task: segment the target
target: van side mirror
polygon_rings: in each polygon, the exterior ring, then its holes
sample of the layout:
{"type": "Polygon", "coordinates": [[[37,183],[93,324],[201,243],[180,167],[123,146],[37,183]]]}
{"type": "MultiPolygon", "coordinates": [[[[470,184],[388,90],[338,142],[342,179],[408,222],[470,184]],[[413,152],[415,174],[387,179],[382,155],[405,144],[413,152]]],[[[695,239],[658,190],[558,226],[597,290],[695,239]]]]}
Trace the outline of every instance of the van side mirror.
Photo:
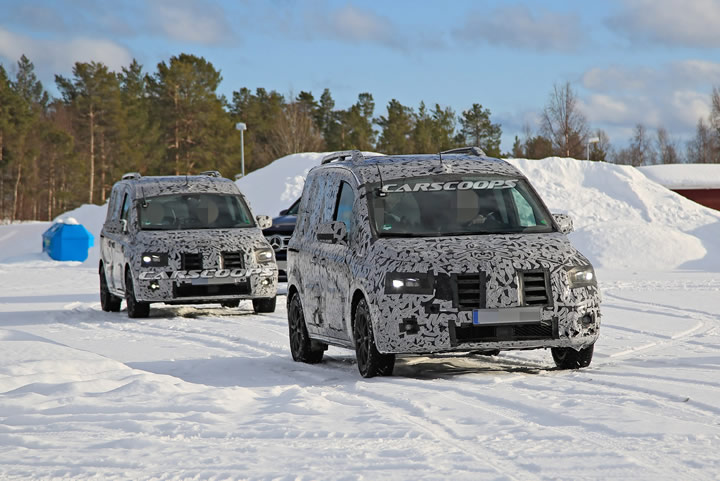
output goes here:
{"type": "Polygon", "coordinates": [[[568,234],[574,231],[574,227],[572,218],[566,214],[553,214],[553,217],[560,231],[564,234],[568,234]]]}
{"type": "Polygon", "coordinates": [[[263,230],[268,228],[272,226],[272,221],[270,217],[265,215],[259,215],[255,217],[259,228],[263,230]]]}
{"type": "Polygon", "coordinates": [[[280,217],[281,216],[286,216],[289,210],[290,209],[284,209],[279,212],[280,217]]]}
{"type": "Polygon", "coordinates": [[[128,222],[126,219],[122,219],[120,221],[123,234],[128,232],[128,222]]]}
{"type": "Polygon", "coordinates": [[[331,221],[333,222],[324,223],[319,225],[316,237],[318,241],[330,244],[348,245],[348,241],[347,228],[344,222],[340,221],[331,221]]]}

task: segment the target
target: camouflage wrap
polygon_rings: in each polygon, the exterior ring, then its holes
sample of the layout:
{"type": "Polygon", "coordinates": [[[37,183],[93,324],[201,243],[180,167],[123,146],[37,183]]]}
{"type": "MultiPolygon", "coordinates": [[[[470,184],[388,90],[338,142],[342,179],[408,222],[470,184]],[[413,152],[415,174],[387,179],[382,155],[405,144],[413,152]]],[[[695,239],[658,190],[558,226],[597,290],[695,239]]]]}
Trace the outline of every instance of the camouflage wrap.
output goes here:
{"type": "Polygon", "coordinates": [[[289,246],[289,292],[299,291],[311,337],[346,347],[353,347],[352,324],[354,301],[360,294],[368,301],[378,350],[387,353],[428,353],[457,351],[559,347],[585,347],[597,341],[600,323],[600,293],[596,286],[570,288],[567,271],[573,266],[590,266],[590,262],[574,248],[563,233],[475,235],[412,238],[378,237],[372,231],[367,199],[367,184],[379,182],[378,167],[385,183],[433,173],[466,173],[525,178],[517,169],[502,160],[453,155],[443,157],[443,161],[421,156],[375,158],[361,162],[341,161],[317,167],[309,174],[301,202],[296,229],[289,246]],[[457,276],[477,276],[484,300],[478,309],[500,311],[523,307],[519,280],[525,271],[545,275],[548,303],[534,308],[541,325],[551,334],[542,339],[514,340],[498,340],[487,342],[457,341],[460,330],[473,325],[473,310],[459,307],[457,293],[457,276]],[[320,245],[316,238],[320,225],[331,220],[340,181],[355,187],[356,196],[353,208],[354,228],[346,245],[320,245]],[[414,273],[431,277],[433,285],[430,293],[386,293],[386,275],[394,273],[414,273]],[[330,266],[347,266],[347,272],[340,268],[323,269],[311,260],[322,256],[330,266]]]}
{"type": "Polygon", "coordinates": [[[132,274],[136,300],[148,302],[186,303],[213,302],[240,299],[273,298],[277,291],[277,267],[273,257],[271,262],[258,263],[254,253],[259,249],[272,249],[257,226],[222,229],[144,230],[139,229],[137,210],[145,198],[180,193],[212,193],[241,195],[235,183],[227,179],[200,175],[201,176],[145,177],[120,181],[113,187],[106,221],[101,234],[101,259],[110,292],[118,296],[124,296],[124,273],[127,268],[132,274]],[[126,192],[132,201],[126,233],[118,217],[119,206],[126,192]],[[156,267],[143,265],[142,256],[150,253],[166,256],[166,262],[156,267]],[[183,261],[184,256],[193,256],[194,262],[191,270],[183,261]],[[212,292],[201,292],[207,285],[220,286],[212,292]],[[237,285],[237,289],[224,289],[228,285],[237,285]]]}

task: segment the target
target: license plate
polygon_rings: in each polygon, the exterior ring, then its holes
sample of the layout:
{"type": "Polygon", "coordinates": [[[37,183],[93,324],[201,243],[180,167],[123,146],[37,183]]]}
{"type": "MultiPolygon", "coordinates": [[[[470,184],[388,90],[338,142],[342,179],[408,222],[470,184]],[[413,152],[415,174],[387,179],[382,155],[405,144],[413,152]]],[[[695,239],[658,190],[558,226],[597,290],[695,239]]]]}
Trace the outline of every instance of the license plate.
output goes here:
{"type": "Polygon", "coordinates": [[[473,309],[473,325],[494,325],[507,324],[530,323],[539,323],[540,319],[541,307],[520,307],[516,308],[488,309],[473,309]]]}

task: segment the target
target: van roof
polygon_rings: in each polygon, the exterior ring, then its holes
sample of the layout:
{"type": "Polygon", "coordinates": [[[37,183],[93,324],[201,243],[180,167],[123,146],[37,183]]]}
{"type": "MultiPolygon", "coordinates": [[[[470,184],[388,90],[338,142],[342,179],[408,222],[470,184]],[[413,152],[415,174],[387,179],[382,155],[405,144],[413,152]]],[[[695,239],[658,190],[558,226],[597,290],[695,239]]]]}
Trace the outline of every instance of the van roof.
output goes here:
{"type": "Polygon", "coordinates": [[[462,154],[434,154],[385,155],[373,156],[354,156],[355,161],[348,157],[344,159],[324,164],[314,169],[340,167],[352,170],[358,178],[361,183],[374,183],[380,180],[379,171],[384,180],[443,174],[466,174],[497,175],[525,178],[525,176],[516,168],[504,160],[483,155],[460,153],[462,154]]]}
{"type": "Polygon", "coordinates": [[[140,176],[129,178],[125,178],[119,182],[127,183],[132,187],[137,197],[148,197],[160,195],[179,193],[200,193],[205,192],[227,194],[241,194],[235,183],[230,179],[205,175],[189,175],[187,176],[140,176]]]}

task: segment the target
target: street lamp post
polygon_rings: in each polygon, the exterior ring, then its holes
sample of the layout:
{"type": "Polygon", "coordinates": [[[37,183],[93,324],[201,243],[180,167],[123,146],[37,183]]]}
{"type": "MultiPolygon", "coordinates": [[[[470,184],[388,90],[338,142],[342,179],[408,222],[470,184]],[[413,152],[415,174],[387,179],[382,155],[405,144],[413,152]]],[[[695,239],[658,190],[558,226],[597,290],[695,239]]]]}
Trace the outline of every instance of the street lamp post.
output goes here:
{"type": "Polygon", "coordinates": [[[600,139],[599,137],[592,137],[594,138],[589,138],[588,140],[586,152],[586,160],[589,160],[589,152],[590,144],[593,143],[597,143],[601,140],[600,139]]]}
{"type": "Polygon", "coordinates": [[[244,122],[240,122],[236,124],[236,129],[240,131],[241,135],[241,172],[243,178],[245,176],[244,153],[244,131],[247,130],[247,126],[244,122]]]}

